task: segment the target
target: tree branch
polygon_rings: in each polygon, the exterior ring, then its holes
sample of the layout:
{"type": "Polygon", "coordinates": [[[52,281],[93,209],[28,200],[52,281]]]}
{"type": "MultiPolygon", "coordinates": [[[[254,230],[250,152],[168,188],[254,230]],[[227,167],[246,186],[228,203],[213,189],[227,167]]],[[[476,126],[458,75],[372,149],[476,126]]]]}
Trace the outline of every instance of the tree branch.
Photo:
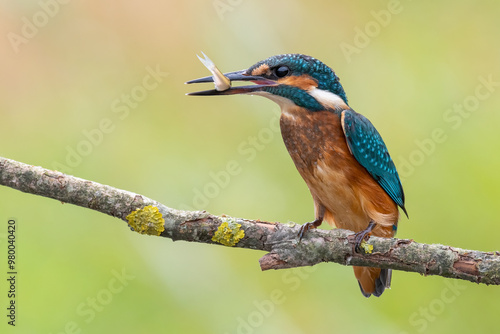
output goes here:
{"type": "Polygon", "coordinates": [[[490,253],[461,249],[443,245],[418,243],[412,240],[371,237],[363,246],[365,253],[361,254],[354,251],[353,232],[341,229],[309,231],[304,239],[299,243],[297,237],[299,226],[294,224],[285,224],[212,215],[204,211],[187,211],[175,210],[144,196],[68,175],[58,172],[0,157],[0,184],[25,192],[50,198],[95,210],[121,219],[129,223],[140,233],[156,235],[177,240],[215,244],[266,251],[267,253],[259,261],[262,270],[290,268],[304,266],[311,266],[321,262],[334,262],[345,265],[368,266],[415,272],[425,275],[438,275],[443,277],[461,279],[478,283],[500,285],[500,252],[490,253]],[[160,213],[154,217],[155,206],[160,213]],[[150,210],[144,210],[150,206],[154,207],[150,210]]]}

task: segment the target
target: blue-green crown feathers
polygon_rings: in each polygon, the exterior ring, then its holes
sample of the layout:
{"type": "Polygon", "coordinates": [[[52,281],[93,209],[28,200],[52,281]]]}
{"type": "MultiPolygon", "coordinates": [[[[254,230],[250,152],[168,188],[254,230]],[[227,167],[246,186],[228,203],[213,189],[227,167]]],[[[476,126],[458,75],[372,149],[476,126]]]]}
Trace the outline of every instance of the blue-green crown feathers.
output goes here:
{"type": "Polygon", "coordinates": [[[274,56],[259,62],[248,69],[247,72],[251,73],[254,69],[259,67],[264,64],[268,65],[271,68],[273,68],[285,65],[290,69],[293,75],[299,75],[306,74],[317,80],[319,89],[329,91],[341,97],[347,105],[347,98],[344,89],[340,83],[339,78],[332,69],[319,60],[310,56],[299,54],[283,54],[274,56]]]}

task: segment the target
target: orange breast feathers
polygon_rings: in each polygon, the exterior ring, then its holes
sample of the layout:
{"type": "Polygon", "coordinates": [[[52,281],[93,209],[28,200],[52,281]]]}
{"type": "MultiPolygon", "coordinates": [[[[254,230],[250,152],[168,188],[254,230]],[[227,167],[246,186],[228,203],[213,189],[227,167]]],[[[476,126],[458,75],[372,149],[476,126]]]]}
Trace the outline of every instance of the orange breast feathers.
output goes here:
{"type": "Polygon", "coordinates": [[[365,229],[371,220],[377,224],[372,234],[383,237],[393,237],[393,224],[397,224],[399,212],[396,204],[367,171],[354,157],[349,150],[344,133],[342,129],[340,116],[333,112],[327,111],[311,112],[299,107],[293,107],[282,111],[280,122],[282,135],[287,149],[299,172],[308,186],[314,200],[316,211],[322,205],[325,209],[325,220],[331,225],[357,232],[365,229]]]}

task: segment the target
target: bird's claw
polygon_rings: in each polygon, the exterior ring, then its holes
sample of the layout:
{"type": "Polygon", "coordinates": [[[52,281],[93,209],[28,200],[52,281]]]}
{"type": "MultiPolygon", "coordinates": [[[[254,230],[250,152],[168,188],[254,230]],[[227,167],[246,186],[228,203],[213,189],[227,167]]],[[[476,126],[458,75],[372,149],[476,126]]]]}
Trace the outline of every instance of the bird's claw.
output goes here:
{"type": "Polygon", "coordinates": [[[300,243],[302,239],[303,238],[305,233],[312,228],[315,228],[314,223],[310,222],[301,225],[298,235],[299,241],[300,243]]]}
{"type": "Polygon", "coordinates": [[[361,250],[361,245],[363,241],[367,241],[369,239],[371,232],[373,229],[375,224],[371,221],[366,229],[361,231],[354,234],[355,252],[359,253],[363,252],[361,250]]]}
{"type": "Polygon", "coordinates": [[[314,229],[321,225],[323,218],[324,217],[320,217],[311,222],[306,223],[301,226],[298,234],[299,240],[299,244],[303,237],[304,237],[305,233],[311,229],[314,229]]]}
{"type": "Polygon", "coordinates": [[[356,233],[354,237],[355,247],[355,252],[360,253],[361,253],[361,244],[363,241],[367,241],[369,238],[369,232],[363,231],[356,233]]]}

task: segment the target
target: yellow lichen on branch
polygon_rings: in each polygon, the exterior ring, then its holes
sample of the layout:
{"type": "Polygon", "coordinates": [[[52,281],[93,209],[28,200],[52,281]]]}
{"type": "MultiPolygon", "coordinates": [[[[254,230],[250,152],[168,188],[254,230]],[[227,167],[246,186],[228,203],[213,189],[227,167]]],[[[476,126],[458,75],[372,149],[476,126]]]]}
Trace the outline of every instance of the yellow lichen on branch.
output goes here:
{"type": "Polygon", "coordinates": [[[364,251],[365,254],[371,254],[373,251],[373,245],[369,244],[364,240],[363,240],[360,245],[360,246],[364,251]]]}
{"type": "Polygon", "coordinates": [[[236,245],[245,235],[244,231],[241,228],[241,224],[236,223],[233,219],[229,219],[220,225],[215,233],[212,238],[212,241],[217,242],[223,245],[232,247],[236,245]]]}
{"type": "Polygon", "coordinates": [[[164,224],[165,222],[162,216],[157,207],[149,205],[141,209],[136,210],[129,214],[126,218],[129,224],[137,233],[151,235],[159,236],[165,229],[164,224]]]}

